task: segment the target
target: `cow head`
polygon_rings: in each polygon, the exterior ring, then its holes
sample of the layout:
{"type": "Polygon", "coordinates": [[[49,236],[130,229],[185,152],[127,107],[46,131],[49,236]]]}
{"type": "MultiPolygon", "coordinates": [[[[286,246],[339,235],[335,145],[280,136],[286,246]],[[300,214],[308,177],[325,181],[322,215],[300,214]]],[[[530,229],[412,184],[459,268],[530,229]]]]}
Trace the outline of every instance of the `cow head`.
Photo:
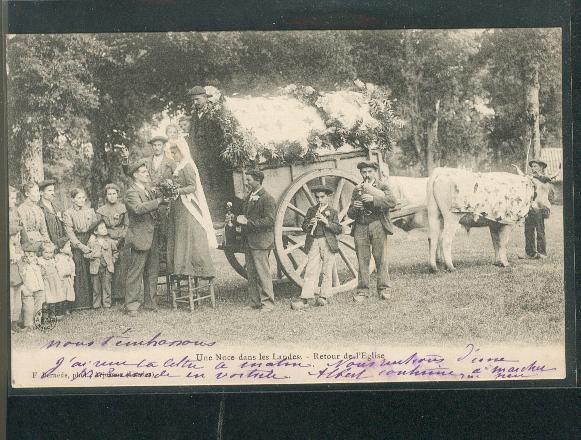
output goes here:
{"type": "MultiPolygon", "coordinates": [[[[542,181],[531,176],[526,176],[531,182],[535,191],[531,205],[531,209],[536,212],[543,211],[550,211],[551,205],[549,198],[553,188],[551,182],[556,179],[556,178],[559,173],[558,171],[552,176],[543,178],[542,181]]],[[[525,176],[525,175],[516,164],[511,165],[516,169],[518,175],[525,176]]]]}

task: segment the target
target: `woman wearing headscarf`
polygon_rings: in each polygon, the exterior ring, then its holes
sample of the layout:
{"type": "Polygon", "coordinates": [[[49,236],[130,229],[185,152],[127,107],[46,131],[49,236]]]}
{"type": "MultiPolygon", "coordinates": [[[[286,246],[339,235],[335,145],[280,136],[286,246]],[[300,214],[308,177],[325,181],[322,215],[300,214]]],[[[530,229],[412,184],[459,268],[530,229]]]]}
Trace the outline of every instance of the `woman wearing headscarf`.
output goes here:
{"type": "Polygon", "coordinates": [[[167,258],[168,273],[206,278],[211,278],[215,276],[215,270],[210,254],[210,248],[217,248],[217,243],[210,214],[203,189],[200,180],[198,170],[190,155],[189,148],[185,142],[178,142],[171,145],[171,154],[177,165],[172,178],[173,183],[179,187],[179,197],[170,204],[168,231],[167,258]]]}

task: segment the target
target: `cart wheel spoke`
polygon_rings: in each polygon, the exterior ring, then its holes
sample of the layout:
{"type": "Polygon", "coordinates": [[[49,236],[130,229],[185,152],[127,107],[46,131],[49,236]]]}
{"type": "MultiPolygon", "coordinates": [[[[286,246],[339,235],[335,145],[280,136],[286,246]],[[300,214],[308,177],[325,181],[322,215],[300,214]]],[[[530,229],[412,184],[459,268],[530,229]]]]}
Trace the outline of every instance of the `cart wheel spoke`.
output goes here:
{"type": "Polygon", "coordinates": [[[339,204],[341,200],[341,196],[346,179],[342,178],[340,178],[336,189],[335,192],[332,205],[335,209],[339,209],[339,204]]]}
{"type": "Polygon", "coordinates": [[[303,258],[305,259],[300,263],[296,269],[296,272],[301,278],[306,267],[308,261],[307,258],[303,258]]]}
{"type": "Polygon", "coordinates": [[[304,246],[304,240],[296,243],[291,246],[290,246],[285,249],[285,253],[288,254],[304,246]]]}
{"type": "Polygon", "coordinates": [[[348,209],[349,209],[349,205],[347,205],[339,212],[338,217],[340,222],[342,222],[345,217],[346,217],[348,209]]]}
{"type": "Polygon", "coordinates": [[[339,249],[339,253],[345,263],[353,276],[357,277],[357,271],[348,257],[346,256],[344,251],[340,248],[339,249]]]}
{"type": "Polygon", "coordinates": [[[285,227],[287,226],[283,227],[283,233],[296,232],[302,232],[304,233],[303,229],[299,227],[285,227]]]}
{"type": "Polygon", "coordinates": [[[311,205],[312,206],[316,205],[316,202],[307,184],[305,183],[302,187],[302,189],[306,196],[308,200],[311,205]]]}
{"type": "Polygon", "coordinates": [[[320,181],[321,181],[321,185],[326,185],[326,178],[325,176],[321,176],[320,181]]]}
{"type": "Polygon", "coordinates": [[[293,204],[289,203],[288,206],[289,209],[302,216],[302,217],[306,217],[306,212],[305,212],[297,207],[293,204]]]}
{"type": "Polygon", "coordinates": [[[350,249],[354,251],[355,251],[355,246],[347,241],[345,240],[341,240],[340,238],[340,243],[344,245],[350,249]]]}

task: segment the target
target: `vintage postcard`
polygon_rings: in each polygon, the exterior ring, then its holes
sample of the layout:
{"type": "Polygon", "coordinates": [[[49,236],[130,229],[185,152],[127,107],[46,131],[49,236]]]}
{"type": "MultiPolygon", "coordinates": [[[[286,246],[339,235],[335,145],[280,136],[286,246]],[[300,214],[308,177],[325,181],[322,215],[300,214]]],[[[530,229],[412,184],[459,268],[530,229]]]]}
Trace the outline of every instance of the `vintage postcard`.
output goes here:
{"type": "Polygon", "coordinates": [[[11,345],[11,382],[12,388],[346,384],[547,380],[565,378],[565,337],[562,34],[559,28],[426,30],[216,32],[10,35],[6,36],[9,181],[9,242],[11,345]]]}

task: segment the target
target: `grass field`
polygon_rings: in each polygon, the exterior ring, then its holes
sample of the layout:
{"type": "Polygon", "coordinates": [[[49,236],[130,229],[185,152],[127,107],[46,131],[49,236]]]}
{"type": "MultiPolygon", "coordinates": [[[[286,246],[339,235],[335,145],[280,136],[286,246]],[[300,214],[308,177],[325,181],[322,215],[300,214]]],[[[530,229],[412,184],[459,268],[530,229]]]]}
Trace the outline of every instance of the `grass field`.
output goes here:
{"type": "Polygon", "coordinates": [[[52,331],[12,335],[15,346],[38,346],[50,339],[88,340],[122,332],[128,327],[132,328],[132,335],[147,337],[160,330],[166,338],[208,339],[232,343],[356,343],[394,345],[405,344],[492,343],[536,344],[561,343],[564,338],[564,301],[562,208],[556,206],[546,225],[549,258],[542,260],[520,260],[516,256],[524,254],[524,232],[522,227],[516,227],[512,235],[508,255],[513,267],[501,269],[492,265],[493,251],[488,228],[473,229],[468,236],[462,229],[457,232],[454,244],[454,260],[458,270],[454,273],[432,274],[428,272],[426,231],[418,230],[408,235],[401,233],[390,238],[390,268],[394,286],[392,301],[371,300],[361,305],[353,303],[351,291],[337,295],[330,306],[295,312],[290,309],[290,300],[299,296],[299,288],[290,284],[275,285],[276,307],[269,315],[242,309],[246,302],[246,282],[232,270],[221,253],[216,250],[215,261],[219,274],[217,281],[217,306],[214,310],[208,304],[195,311],[163,309],[157,313],[145,312],[136,318],[128,318],[119,310],[78,312],[56,326],[52,331]]]}

